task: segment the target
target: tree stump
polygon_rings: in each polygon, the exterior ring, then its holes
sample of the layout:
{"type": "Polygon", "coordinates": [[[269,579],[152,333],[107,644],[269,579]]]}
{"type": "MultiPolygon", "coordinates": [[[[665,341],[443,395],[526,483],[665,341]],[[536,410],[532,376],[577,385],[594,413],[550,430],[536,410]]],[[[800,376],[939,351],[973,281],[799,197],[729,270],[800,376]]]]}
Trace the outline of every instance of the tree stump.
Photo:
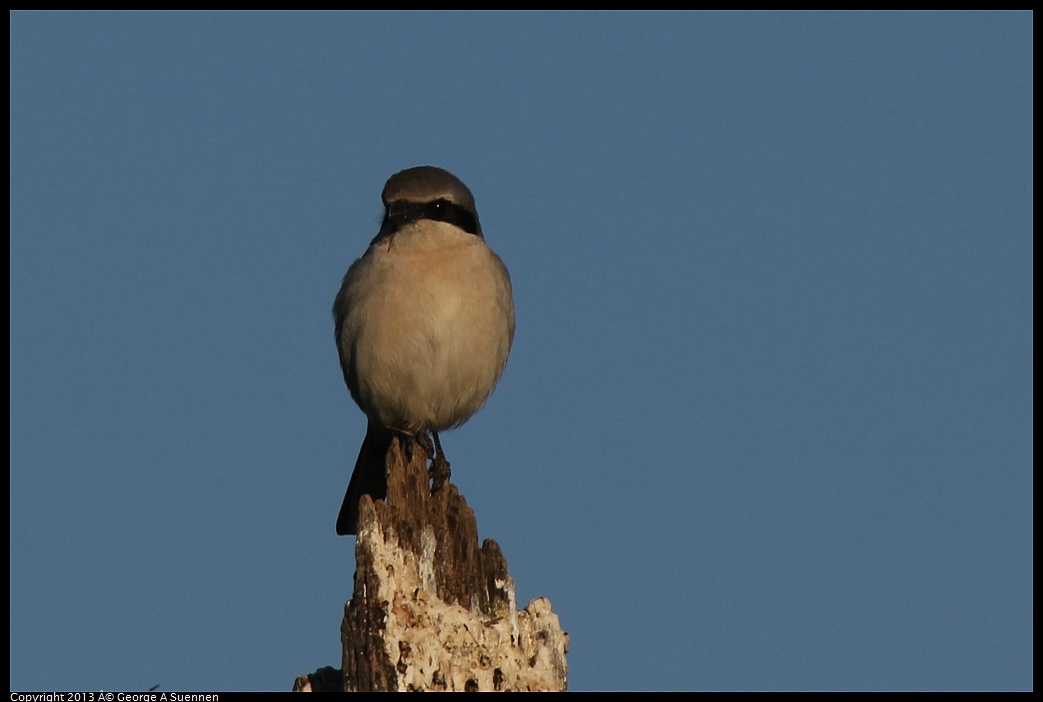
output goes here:
{"type": "Polygon", "coordinates": [[[479,549],[475,516],[450,480],[432,495],[425,453],[415,445],[409,458],[399,438],[394,439],[386,461],[388,491],[386,501],[361,500],[353,597],[347,604],[341,630],[343,689],[347,691],[566,691],[568,638],[546,598],[537,598],[520,611],[516,610],[515,588],[498,543],[487,538],[479,549]]]}

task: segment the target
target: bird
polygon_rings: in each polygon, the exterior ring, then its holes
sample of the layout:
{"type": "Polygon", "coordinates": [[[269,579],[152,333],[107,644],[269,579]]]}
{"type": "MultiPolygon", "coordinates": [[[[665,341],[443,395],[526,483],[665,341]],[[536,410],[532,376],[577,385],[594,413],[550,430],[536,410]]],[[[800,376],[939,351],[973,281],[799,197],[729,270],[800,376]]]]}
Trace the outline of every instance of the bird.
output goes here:
{"type": "Polygon", "coordinates": [[[367,417],[367,430],[336,522],[337,535],[357,535],[360,497],[367,493],[374,499],[386,498],[385,457],[395,435],[416,441],[432,457],[428,433],[435,439],[432,472],[442,468],[447,479],[449,466],[441,449],[438,433],[462,425],[484,405],[505,369],[515,332],[515,312],[511,280],[507,267],[485,241],[471,190],[448,170],[432,166],[417,166],[393,174],[382,190],[384,213],[381,228],[363,255],[348,268],[333,305],[336,344],[343,376],[352,398],[367,417]]]}

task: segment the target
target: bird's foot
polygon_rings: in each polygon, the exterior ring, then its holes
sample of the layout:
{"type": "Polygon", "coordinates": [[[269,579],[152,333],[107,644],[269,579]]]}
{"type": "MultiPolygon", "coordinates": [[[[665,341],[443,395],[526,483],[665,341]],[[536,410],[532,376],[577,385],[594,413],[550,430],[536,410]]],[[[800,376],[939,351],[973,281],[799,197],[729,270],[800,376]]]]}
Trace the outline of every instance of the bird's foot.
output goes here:
{"type": "Polygon", "coordinates": [[[450,463],[442,456],[438,456],[432,460],[429,470],[429,475],[431,479],[431,493],[435,494],[444,486],[451,476],[450,463]]]}
{"type": "Polygon", "coordinates": [[[435,449],[427,432],[424,430],[413,435],[413,437],[416,442],[424,451],[428,459],[436,455],[435,449]]]}
{"type": "Polygon", "coordinates": [[[414,446],[418,446],[425,454],[425,458],[430,458],[429,475],[431,482],[431,494],[438,492],[451,477],[450,465],[443,452],[437,432],[428,433],[427,431],[412,432],[402,429],[395,430],[402,438],[402,444],[408,461],[412,462],[414,446]]]}
{"type": "Polygon", "coordinates": [[[402,428],[396,428],[392,427],[391,430],[399,436],[406,459],[410,463],[413,459],[415,446],[418,445],[425,453],[425,459],[433,455],[434,451],[430,439],[425,432],[415,432],[402,428]]]}
{"type": "Polygon", "coordinates": [[[437,432],[432,432],[435,452],[429,470],[432,486],[431,490],[432,494],[438,492],[451,477],[450,463],[446,459],[442,450],[437,432]]]}

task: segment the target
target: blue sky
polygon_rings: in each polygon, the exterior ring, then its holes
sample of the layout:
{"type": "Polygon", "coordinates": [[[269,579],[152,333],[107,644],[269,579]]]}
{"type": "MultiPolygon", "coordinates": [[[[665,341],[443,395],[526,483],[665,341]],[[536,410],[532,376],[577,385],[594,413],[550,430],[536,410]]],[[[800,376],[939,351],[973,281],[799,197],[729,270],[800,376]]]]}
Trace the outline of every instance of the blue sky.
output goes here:
{"type": "Polygon", "coordinates": [[[353,539],[334,536],[336,513],[365,428],[338,370],[330,308],[344,271],[378,230],[384,179],[402,168],[429,163],[454,171],[474,192],[487,239],[511,269],[518,315],[515,344],[503,380],[483,412],[443,439],[456,483],[477,513],[481,535],[500,541],[522,602],[546,595],[569,633],[572,689],[1031,689],[1032,677],[1033,17],[1029,14],[638,14],[12,13],[11,18],[11,689],[287,690],[296,675],[339,662],[339,624],[354,569],[353,539]]]}

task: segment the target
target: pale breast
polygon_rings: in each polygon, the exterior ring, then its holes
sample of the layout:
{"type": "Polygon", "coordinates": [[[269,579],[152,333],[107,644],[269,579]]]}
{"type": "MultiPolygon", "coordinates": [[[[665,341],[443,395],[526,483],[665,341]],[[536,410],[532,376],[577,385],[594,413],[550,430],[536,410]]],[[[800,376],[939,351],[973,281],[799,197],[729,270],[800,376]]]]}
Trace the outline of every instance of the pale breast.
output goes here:
{"type": "Polygon", "coordinates": [[[440,431],[463,423],[480,408],[494,388],[506,363],[514,333],[514,311],[509,277],[505,267],[481,238],[461,233],[445,224],[426,222],[423,231],[406,230],[374,245],[349,271],[334,309],[343,315],[338,342],[348,384],[357,403],[372,418],[387,426],[440,431]]]}

